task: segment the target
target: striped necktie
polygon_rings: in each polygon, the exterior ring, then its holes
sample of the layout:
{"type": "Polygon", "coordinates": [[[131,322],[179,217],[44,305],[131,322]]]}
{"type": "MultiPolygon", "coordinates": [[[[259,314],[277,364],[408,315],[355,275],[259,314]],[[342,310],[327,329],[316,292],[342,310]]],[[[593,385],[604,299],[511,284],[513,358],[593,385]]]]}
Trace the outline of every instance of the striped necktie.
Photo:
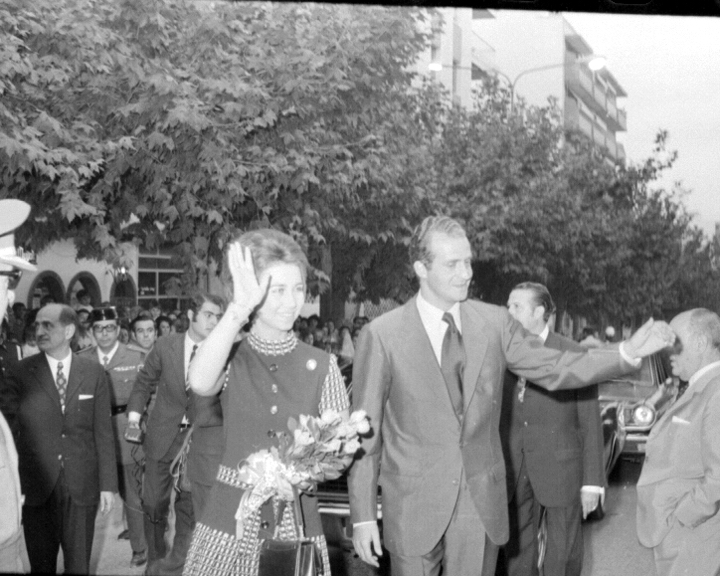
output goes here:
{"type": "Polygon", "coordinates": [[[58,391],[60,399],[61,408],[64,414],[65,409],[67,382],[66,378],[63,372],[63,363],[59,361],[57,368],[56,380],[56,384],[58,391]]]}

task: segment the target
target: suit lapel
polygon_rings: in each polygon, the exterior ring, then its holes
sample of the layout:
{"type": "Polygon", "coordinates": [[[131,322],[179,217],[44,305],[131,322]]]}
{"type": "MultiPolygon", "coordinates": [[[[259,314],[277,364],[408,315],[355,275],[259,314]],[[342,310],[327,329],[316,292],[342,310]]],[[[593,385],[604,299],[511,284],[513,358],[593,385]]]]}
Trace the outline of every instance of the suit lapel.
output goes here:
{"type": "Polygon", "coordinates": [[[673,415],[679,411],[693,400],[694,396],[701,394],[705,387],[714,379],[720,377],[720,366],[711,370],[703,376],[691,386],[689,386],[683,395],[672,405],[668,409],[664,414],[660,422],[651,431],[651,436],[659,428],[663,427],[666,423],[671,421],[673,415]]]}
{"type": "Polygon", "coordinates": [[[83,380],[84,373],[79,366],[78,357],[73,355],[71,362],[66,395],[66,409],[71,399],[75,397],[83,380]]]}
{"type": "Polygon", "coordinates": [[[422,382],[431,382],[435,394],[441,401],[446,402],[448,409],[454,412],[444,376],[423,323],[420,317],[415,298],[413,298],[405,304],[403,323],[407,328],[403,341],[406,349],[413,359],[419,372],[428,375],[422,382]],[[442,387],[435,385],[436,382],[442,382],[442,387]]]}
{"type": "Polygon", "coordinates": [[[483,318],[466,303],[461,303],[460,308],[463,342],[466,355],[466,364],[463,377],[463,396],[464,410],[467,410],[478,386],[482,384],[479,380],[480,372],[486,355],[489,342],[483,328],[483,318]]]}
{"type": "Polygon", "coordinates": [[[185,390],[184,358],[184,341],[185,335],[181,334],[173,339],[172,346],[173,357],[179,360],[177,363],[173,361],[173,369],[175,372],[174,382],[177,382],[181,390],[185,390]]]}
{"type": "Polygon", "coordinates": [[[40,385],[40,386],[51,398],[55,403],[59,409],[61,409],[59,393],[56,386],[54,376],[51,371],[45,353],[41,352],[35,356],[36,359],[30,367],[31,372],[40,385]]]}

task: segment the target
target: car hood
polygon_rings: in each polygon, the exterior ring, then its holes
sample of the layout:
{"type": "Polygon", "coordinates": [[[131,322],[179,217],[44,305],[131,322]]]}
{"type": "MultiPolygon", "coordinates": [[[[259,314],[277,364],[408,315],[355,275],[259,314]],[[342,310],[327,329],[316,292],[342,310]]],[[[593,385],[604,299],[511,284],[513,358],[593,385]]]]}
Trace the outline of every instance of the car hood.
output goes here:
{"type": "Polygon", "coordinates": [[[642,400],[653,394],[657,388],[644,382],[625,380],[613,380],[598,384],[599,401],[634,400],[642,400]]]}

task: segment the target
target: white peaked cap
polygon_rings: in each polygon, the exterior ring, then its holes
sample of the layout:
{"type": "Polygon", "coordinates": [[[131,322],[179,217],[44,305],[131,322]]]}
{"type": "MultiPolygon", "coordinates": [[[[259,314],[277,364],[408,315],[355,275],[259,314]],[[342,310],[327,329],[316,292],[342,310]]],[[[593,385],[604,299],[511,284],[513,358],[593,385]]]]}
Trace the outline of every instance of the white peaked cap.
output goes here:
{"type": "Polygon", "coordinates": [[[14,235],[13,231],[25,222],[30,212],[30,205],[20,200],[14,199],[0,200],[0,263],[12,266],[27,271],[36,271],[36,267],[32,264],[17,255],[14,240],[14,235]]]}

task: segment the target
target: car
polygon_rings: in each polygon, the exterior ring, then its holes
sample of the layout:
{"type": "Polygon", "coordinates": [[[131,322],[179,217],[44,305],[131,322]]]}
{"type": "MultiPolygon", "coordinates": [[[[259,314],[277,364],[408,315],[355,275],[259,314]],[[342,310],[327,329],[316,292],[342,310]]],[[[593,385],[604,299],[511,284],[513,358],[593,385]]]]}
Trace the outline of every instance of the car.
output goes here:
{"type": "MultiPolygon", "coordinates": [[[[646,442],[653,426],[676,399],[680,382],[671,376],[668,353],[661,351],[643,359],[640,369],[624,376],[598,383],[598,395],[601,417],[604,445],[604,452],[603,456],[606,480],[608,479],[620,458],[639,460],[644,457],[646,442]]],[[[598,520],[604,517],[604,508],[600,505],[588,516],[588,520],[598,520]]]]}
{"type": "Polygon", "coordinates": [[[644,455],[648,436],[653,426],[677,397],[679,382],[676,378],[670,377],[669,358],[665,352],[658,352],[642,360],[640,369],[625,376],[598,383],[598,395],[601,413],[606,451],[606,474],[609,475],[620,456],[640,458],[644,455]]]}

